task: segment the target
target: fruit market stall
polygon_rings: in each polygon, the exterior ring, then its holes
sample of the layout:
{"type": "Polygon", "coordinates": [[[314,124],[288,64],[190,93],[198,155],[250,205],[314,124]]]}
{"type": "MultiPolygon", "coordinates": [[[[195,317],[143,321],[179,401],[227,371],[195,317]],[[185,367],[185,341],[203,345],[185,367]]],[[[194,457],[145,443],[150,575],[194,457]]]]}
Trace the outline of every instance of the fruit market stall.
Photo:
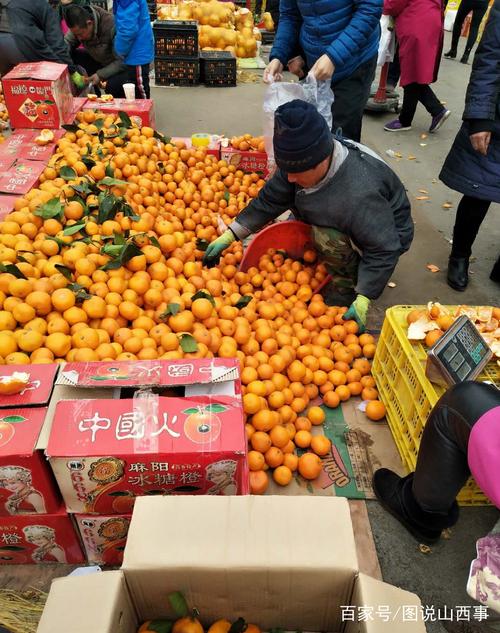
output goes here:
{"type": "MultiPolygon", "coordinates": [[[[425,321],[427,346],[452,324],[455,313],[446,308],[407,310],[396,343],[386,322],[379,341],[373,333],[360,333],[356,322],[342,319],[347,308],[327,305],[320,291],[329,275],[309,243],[297,255],[285,242],[268,246],[249,262],[240,243],[231,245],[216,268],[202,267],[204,251],[266,183],[267,161],[262,138],[243,133],[226,140],[200,134],[184,140],[156,131],[153,102],[91,101],[83,99],[67,104],[69,113],[62,117],[57,105],[49,129],[18,128],[0,148],[7,172],[12,168],[14,191],[1,186],[3,209],[0,227],[0,406],[2,413],[0,457],[0,531],[12,543],[0,542],[3,579],[23,588],[33,571],[13,574],[11,563],[81,562],[119,566],[126,545],[135,498],[186,494],[202,505],[209,497],[263,495],[272,505],[277,497],[347,497],[354,521],[359,556],[377,577],[379,571],[367,516],[358,500],[372,498],[371,474],[381,464],[402,473],[412,463],[400,463],[397,421],[391,418],[396,394],[404,392],[390,372],[393,359],[400,376],[406,367],[402,354],[423,354],[417,343],[406,340],[406,318],[425,321]],[[21,518],[7,508],[29,510],[21,518]]],[[[498,309],[475,310],[475,322],[485,337],[497,339],[498,309]]],[[[40,565],[36,578],[64,575],[68,567],[40,565]]]]}

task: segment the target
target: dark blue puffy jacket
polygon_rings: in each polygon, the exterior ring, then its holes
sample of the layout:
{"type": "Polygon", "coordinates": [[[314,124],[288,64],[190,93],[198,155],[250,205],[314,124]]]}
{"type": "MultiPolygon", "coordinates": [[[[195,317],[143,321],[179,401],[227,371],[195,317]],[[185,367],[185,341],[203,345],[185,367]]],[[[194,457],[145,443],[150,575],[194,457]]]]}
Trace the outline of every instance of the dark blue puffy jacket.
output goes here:
{"type": "Polygon", "coordinates": [[[451,149],[440,174],[440,178],[448,187],[469,196],[500,203],[500,0],[495,0],[481,41],[475,56],[466,96],[466,103],[463,117],[464,121],[451,149]],[[468,135],[482,131],[491,131],[491,139],[486,157],[474,150],[468,135]]]}
{"type": "Polygon", "coordinates": [[[326,53],[335,65],[335,72],[333,76],[333,84],[351,75],[358,66],[371,59],[377,54],[380,32],[379,24],[383,4],[383,0],[280,0],[280,16],[278,29],[269,60],[277,58],[285,65],[294,56],[300,45],[306,56],[307,65],[310,69],[318,58],[326,53]]]}

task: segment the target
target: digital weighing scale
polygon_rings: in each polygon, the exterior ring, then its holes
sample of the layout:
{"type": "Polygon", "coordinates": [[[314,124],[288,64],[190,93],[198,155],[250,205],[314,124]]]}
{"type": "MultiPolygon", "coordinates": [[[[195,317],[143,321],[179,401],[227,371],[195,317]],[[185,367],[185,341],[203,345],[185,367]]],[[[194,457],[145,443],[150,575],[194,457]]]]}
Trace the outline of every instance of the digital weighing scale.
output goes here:
{"type": "Polygon", "coordinates": [[[492,356],[492,351],[468,317],[464,315],[458,318],[453,324],[428,352],[426,367],[426,375],[430,381],[446,387],[468,380],[474,380],[481,372],[492,356]]]}

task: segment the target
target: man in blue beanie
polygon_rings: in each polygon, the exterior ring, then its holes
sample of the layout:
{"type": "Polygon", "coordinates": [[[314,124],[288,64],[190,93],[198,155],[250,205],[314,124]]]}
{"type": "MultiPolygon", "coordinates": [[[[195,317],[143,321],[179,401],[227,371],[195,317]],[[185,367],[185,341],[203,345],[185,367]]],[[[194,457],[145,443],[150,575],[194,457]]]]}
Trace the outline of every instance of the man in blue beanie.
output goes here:
{"type": "Polygon", "coordinates": [[[395,268],[400,256],[410,248],[414,231],[410,205],[404,186],[388,165],[367,148],[333,137],[325,121],[313,105],[300,100],[293,100],[276,109],[273,144],[277,169],[259,193],[221,236],[209,245],[203,260],[204,265],[212,266],[218,262],[223,251],[235,240],[241,240],[253,233],[257,232],[290,208],[296,218],[310,225],[316,247],[332,275],[336,294],[335,303],[341,302],[350,307],[344,318],[356,320],[361,330],[365,327],[368,308],[371,301],[381,295],[395,268]]]}

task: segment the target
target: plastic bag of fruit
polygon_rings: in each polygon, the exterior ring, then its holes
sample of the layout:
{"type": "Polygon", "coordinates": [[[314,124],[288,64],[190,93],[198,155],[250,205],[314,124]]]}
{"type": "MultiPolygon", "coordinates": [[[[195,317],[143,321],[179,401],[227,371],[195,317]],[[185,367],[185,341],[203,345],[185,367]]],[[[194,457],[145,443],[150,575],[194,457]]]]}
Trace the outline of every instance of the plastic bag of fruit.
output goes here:
{"type": "Polygon", "coordinates": [[[313,74],[308,74],[304,80],[298,83],[271,81],[266,91],[263,107],[264,113],[264,141],[271,167],[274,162],[273,140],[274,126],[274,113],[279,106],[295,99],[300,99],[315,105],[320,113],[325,119],[329,127],[332,128],[332,114],[331,109],[334,99],[330,81],[317,81],[313,74]]]}

